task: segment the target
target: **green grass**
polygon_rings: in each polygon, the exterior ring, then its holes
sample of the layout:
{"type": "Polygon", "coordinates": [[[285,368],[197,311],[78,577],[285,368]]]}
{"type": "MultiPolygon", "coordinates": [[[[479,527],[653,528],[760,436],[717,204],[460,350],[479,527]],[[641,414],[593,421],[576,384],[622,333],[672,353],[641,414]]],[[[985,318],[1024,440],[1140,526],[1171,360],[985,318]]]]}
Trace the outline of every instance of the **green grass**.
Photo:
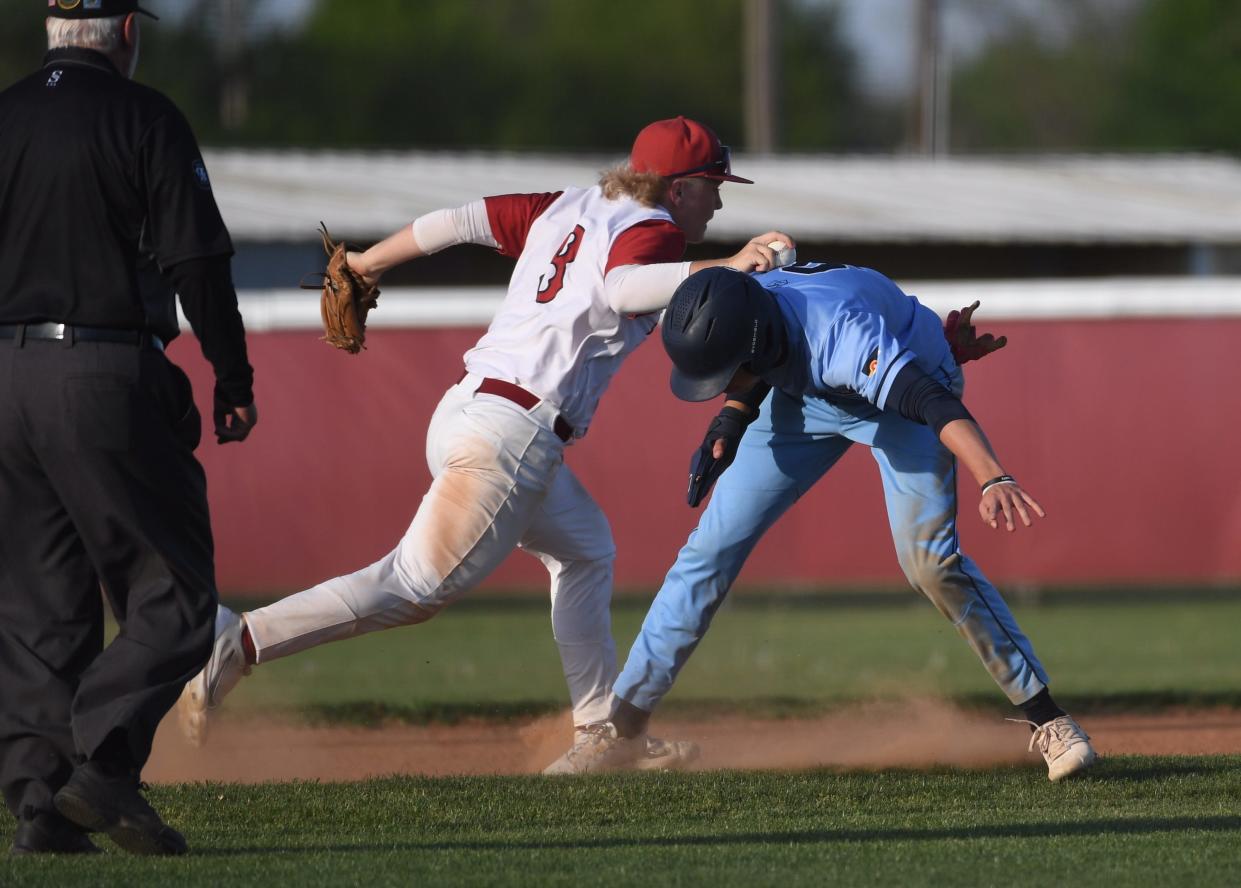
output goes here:
{"type": "MultiPolygon", "coordinates": [[[[1241,756],[1152,758],[1119,756],[1104,760],[1084,778],[1053,786],[1038,765],[987,770],[714,772],[551,779],[532,777],[393,778],[350,784],[181,785],[152,787],[148,795],[169,821],[186,831],[194,854],[179,860],[133,859],[101,839],[108,853],[95,859],[0,859],[0,885],[446,885],[976,886],[1231,886],[1241,884],[1241,756]]],[[[1003,707],[1005,703],[967,647],[940,616],[910,593],[906,603],[882,607],[742,598],[724,608],[662,710],[798,715],[874,697],[925,695],[1003,707]]],[[[525,603],[477,602],[451,609],[433,622],[323,647],[261,667],[230,698],[226,711],[242,716],[275,707],[318,722],[453,721],[468,717],[516,718],[565,708],[565,690],[544,606],[525,603]]],[[[1209,703],[1241,706],[1240,599],[1225,596],[1204,600],[1096,601],[1017,606],[1017,616],[1053,677],[1058,699],[1125,708],[1209,703]]],[[[627,601],[615,608],[615,628],[622,660],[645,612],[645,602],[627,601]]],[[[7,846],[11,821],[4,820],[0,840],[7,846]]]]}
{"type": "Polygon", "coordinates": [[[1039,767],[1013,767],[984,771],[933,771],[641,774],[586,778],[394,778],[349,785],[306,783],[247,786],[196,785],[153,788],[149,796],[166,817],[186,831],[194,854],[176,861],[130,858],[101,838],[109,853],[99,859],[0,859],[0,884],[11,885],[382,885],[634,885],[1035,886],[1234,886],[1241,883],[1241,756],[1209,758],[1112,758],[1076,781],[1050,785],[1039,767]]]}
{"type": "MultiPolygon", "coordinates": [[[[911,591],[900,606],[875,607],[742,599],[725,605],[663,706],[663,713],[745,710],[758,715],[801,715],[860,700],[931,695],[969,705],[1006,706],[1006,702],[952,626],[911,591]]],[[[386,631],[312,650],[259,667],[230,698],[226,712],[292,710],[315,722],[452,721],[467,717],[520,718],[564,709],[567,697],[545,605],[483,602],[456,606],[427,624],[386,631]]],[[[1014,607],[1019,621],[1051,675],[1057,698],[1075,708],[1128,709],[1186,705],[1241,705],[1241,653],[1236,627],[1241,625],[1241,599],[1229,597],[1214,600],[1068,603],[1014,607]]],[[[614,608],[614,629],[622,661],[645,613],[646,601],[621,601],[614,608]]]]}

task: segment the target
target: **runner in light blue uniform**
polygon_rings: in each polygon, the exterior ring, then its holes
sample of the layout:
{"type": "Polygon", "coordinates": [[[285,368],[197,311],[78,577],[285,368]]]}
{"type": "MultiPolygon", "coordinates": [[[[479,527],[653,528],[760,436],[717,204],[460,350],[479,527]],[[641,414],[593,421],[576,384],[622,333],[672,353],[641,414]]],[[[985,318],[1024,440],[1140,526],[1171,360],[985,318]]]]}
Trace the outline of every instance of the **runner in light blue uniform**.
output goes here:
{"type": "Polygon", "coordinates": [[[853,443],[867,445],[881,472],[892,536],[904,575],[956,626],[1014,705],[1035,697],[1050,680],[1003,599],[970,558],[960,551],[957,528],[956,461],[929,426],[907,419],[888,406],[888,395],[900,369],[910,363],[960,398],[964,377],[952,356],[939,317],[873,269],[805,264],[756,275],[756,280],[774,294],[788,331],[789,352],[783,364],[762,376],[773,388],[740,443],[735,461],[721,477],[699,525],[680,552],[648,614],[615,687],[616,695],[649,712],[667,693],[758,540],[792,504],[827,472],[853,443]]]}
{"type": "Polygon", "coordinates": [[[691,504],[701,497],[723,467],[714,495],[658,592],[614,688],[617,699],[612,721],[599,733],[598,770],[624,760],[627,739],[641,735],[650,716],[701,639],[753,547],[769,527],[855,443],[868,446],[882,477],[892,536],[904,575],[956,628],[1033,729],[1053,781],[1088,767],[1096,758],[1084,731],[1051,699],[1046,673],[1001,595],[960,548],[957,527],[957,458],[981,486],[980,515],[993,527],[1026,524],[1043,511],[1003,468],[960,399],[964,380],[937,316],[874,269],[805,262],[750,277],[718,268],[694,274],[679,288],[664,318],[664,342],[674,365],[672,390],[684,400],[705,400],[727,390],[730,398],[703,445],[697,476],[691,476],[691,504]],[[751,411],[770,386],[756,420],[751,411]]]}

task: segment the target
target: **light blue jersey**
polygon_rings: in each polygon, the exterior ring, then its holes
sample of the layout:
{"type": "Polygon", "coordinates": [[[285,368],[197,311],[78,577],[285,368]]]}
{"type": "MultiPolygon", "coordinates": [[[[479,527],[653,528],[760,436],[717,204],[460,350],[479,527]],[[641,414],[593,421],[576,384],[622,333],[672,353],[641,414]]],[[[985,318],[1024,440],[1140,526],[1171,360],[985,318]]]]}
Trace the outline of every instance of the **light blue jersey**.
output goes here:
{"type": "Polygon", "coordinates": [[[753,276],[774,295],[788,326],[790,354],[783,367],[764,376],[767,381],[789,394],[813,395],[834,401],[863,399],[883,410],[892,383],[900,369],[911,363],[952,391],[955,365],[938,316],[874,269],[806,262],[753,276]]]}
{"type": "Polygon", "coordinates": [[[775,295],[789,331],[789,352],[783,365],[763,375],[773,388],[758,417],[741,438],[734,463],[721,475],[699,524],[678,555],[650,609],[614,689],[616,696],[649,713],[658,704],[702,637],[753,547],[767,530],[856,443],[867,446],[879,468],[898,561],[911,585],[926,596],[970,645],[998,685],[1015,705],[1030,700],[1047,686],[1047,676],[1003,598],[960,547],[957,529],[956,462],[931,429],[886,408],[889,389],[898,370],[911,362],[959,396],[963,377],[952,357],[938,317],[882,275],[869,269],[809,263],[755,275],[775,295]]]}

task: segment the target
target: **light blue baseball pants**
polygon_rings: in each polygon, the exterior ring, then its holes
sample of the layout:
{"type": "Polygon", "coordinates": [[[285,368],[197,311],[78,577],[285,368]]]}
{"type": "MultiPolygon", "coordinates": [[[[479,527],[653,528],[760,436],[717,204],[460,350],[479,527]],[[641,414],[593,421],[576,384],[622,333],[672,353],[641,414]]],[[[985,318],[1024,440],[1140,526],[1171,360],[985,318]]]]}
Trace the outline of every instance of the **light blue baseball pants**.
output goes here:
{"type": "Polygon", "coordinates": [[[721,476],[700,522],[680,552],[651,607],[614,688],[615,695],[648,712],[656,707],[701,639],[754,545],[788,508],[839,460],[853,442],[869,446],[881,473],[891,531],[901,567],[912,586],[924,594],[968,642],[1002,690],[1015,705],[1029,700],[1047,685],[1048,677],[1002,597],[958,546],[955,459],[929,428],[865,404],[838,406],[813,397],[799,398],[773,389],[757,419],[742,438],[735,461],[721,476]]]}

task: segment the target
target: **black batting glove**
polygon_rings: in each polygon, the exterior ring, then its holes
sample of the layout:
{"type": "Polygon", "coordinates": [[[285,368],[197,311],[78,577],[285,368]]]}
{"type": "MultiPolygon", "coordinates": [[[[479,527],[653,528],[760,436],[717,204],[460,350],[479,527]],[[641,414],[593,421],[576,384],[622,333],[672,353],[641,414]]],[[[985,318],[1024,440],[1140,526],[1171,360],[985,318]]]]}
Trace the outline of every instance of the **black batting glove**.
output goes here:
{"type": "Polygon", "coordinates": [[[712,421],[702,443],[691,458],[687,501],[690,507],[697,507],[706,496],[717,479],[734,460],[740,440],[746,428],[759,415],[756,408],[751,414],[726,405],[712,421]],[[717,459],[714,455],[714,443],[719,440],[725,441],[724,455],[717,459]]]}

